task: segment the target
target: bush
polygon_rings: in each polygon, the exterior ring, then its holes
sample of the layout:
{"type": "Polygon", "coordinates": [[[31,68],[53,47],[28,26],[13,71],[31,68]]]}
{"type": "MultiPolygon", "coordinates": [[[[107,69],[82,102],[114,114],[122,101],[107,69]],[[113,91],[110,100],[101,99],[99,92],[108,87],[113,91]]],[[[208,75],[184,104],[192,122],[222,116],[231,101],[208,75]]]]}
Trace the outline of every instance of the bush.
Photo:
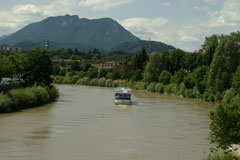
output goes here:
{"type": "Polygon", "coordinates": [[[11,90],[6,94],[0,94],[0,112],[11,112],[16,111],[27,108],[35,107],[49,102],[57,98],[58,96],[58,90],[54,87],[49,88],[35,87],[30,87],[32,88],[16,89],[11,90]]]}
{"type": "Polygon", "coordinates": [[[204,158],[203,160],[240,160],[240,158],[237,156],[231,153],[226,154],[222,153],[223,154],[215,153],[214,154],[210,154],[207,159],[204,158]]]}
{"type": "Polygon", "coordinates": [[[97,86],[98,84],[98,79],[91,79],[89,83],[89,85],[93,86],[97,86]]]}
{"type": "Polygon", "coordinates": [[[240,95],[239,94],[235,96],[231,99],[231,104],[235,105],[239,105],[240,103],[240,95]]]}
{"type": "Polygon", "coordinates": [[[62,76],[55,76],[54,79],[54,83],[63,83],[64,77],[62,76]]]}
{"type": "Polygon", "coordinates": [[[164,93],[164,85],[161,83],[157,83],[155,87],[155,91],[159,93],[164,93]]]}
{"type": "Polygon", "coordinates": [[[216,98],[215,98],[214,94],[211,93],[206,91],[205,93],[204,91],[203,98],[206,102],[207,101],[214,102],[216,98]]]}
{"type": "Polygon", "coordinates": [[[163,83],[165,85],[170,83],[171,77],[172,76],[171,73],[166,70],[163,70],[160,75],[159,78],[159,82],[163,83]]]}
{"type": "Polygon", "coordinates": [[[111,79],[107,79],[105,82],[105,86],[110,87],[114,86],[113,85],[113,80],[111,79]]]}
{"type": "Polygon", "coordinates": [[[101,78],[99,79],[98,80],[98,86],[104,87],[105,85],[106,79],[105,78],[101,78]]]}
{"type": "Polygon", "coordinates": [[[235,94],[233,90],[234,89],[229,89],[231,90],[227,90],[224,95],[223,98],[222,103],[226,104],[230,104],[232,99],[233,98],[235,94]]]}
{"type": "Polygon", "coordinates": [[[12,106],[11,100],[7,95],[0,93],[0,112],[11,112],[11,104],[12,106]]]}
{"type": "Polygon", "coordinates": [[[228,150],[232,145],[233,144],[240,144],[240,125],[239,121],[240,117],[240,105],[232,105],[234,104],[228,105],[224,104],[220,104],[216,109],[215,111],[211,111],[210,113],[210,117],[211,121],[210,128],[211,132],[210,133],[210,139],[211,143],[215,143],[217,144],[217,148],[220,148],[224,150],[228,150]]]}
{"type": "Polygon", "coordinates": [[[179,87],[179,93],[177,94],[184,96],[185,90],[187,89],[184,83],[181,83],[179,87]]]}
{"type": "Polygon", "coordinates": [[[155,89],[156,83],[152,82],[154,83],[150,83],[147,87],[147,90],[151,92],[155,92],[155,89]]]}
{"type": "Polygon", "coordinates": [[[147,86],[148,83],[144,82],[136,82],[134,86],[133,87],[134,89],[141,90],[145,90],[147,86]]]}

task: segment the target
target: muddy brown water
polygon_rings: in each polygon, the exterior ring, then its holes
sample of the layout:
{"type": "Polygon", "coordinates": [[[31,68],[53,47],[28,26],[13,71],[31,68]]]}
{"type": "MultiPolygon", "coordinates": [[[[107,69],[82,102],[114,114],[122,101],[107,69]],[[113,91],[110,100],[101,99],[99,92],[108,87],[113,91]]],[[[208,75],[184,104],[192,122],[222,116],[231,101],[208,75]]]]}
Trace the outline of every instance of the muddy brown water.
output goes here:
{"type": "Polygon", "coordinates": [[[152,93],[141,91],[133,91],[132,96],[133,106],[115,106],[113,103],[114,89],[108,88],[65,85],[58,85],[60,92],[60,96],[57,102],[41,107],[16,113],[0,115],[0,160],[200,160],[209,153],[210,144],[208,139],[209,131],[209,120],[208,115],[209,109],[213,108],[212,104],[196,100],[191,100],[183,98],[152,93]]]}

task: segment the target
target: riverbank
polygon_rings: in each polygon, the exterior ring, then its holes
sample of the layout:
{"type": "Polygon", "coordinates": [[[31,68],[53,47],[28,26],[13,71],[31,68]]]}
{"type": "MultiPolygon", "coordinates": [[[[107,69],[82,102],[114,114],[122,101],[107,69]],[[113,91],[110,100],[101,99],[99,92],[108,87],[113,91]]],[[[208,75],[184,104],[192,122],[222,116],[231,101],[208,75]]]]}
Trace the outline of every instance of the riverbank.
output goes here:
{"type": "Polygon", "coordinates": [[[163,94],[173,94],[173,95],[202,100],[210,102],[214,102],[218,101],[212,93],[206,92],[202,94],[198,91],[196,87],[192,88],[194,89],[188,89],[183,82],[179,85],[175,84],[171,84],[165,85],[161,83],[157,83],[153,82],[152,83],[142,82],[131,81],[121,80],[115,80],[102,78],[98,79],[90,79],[86,77],[79,79],[73,76],[74,77],[55,76],[54,79],[54,83],[59,84],[70,84],[85,85],[90,86],[111,87],[128,87],[132,89],[141,90],[145,90],[151,92],[157,92],[163,94]]]}
{"type": "Polygon", "coordinates": [[[5,93],[0,93],[0,113],[5,113],[14,112],[29,108],[37,107],[48,103],[53,101],[57,98],[59,94],[57,89],[54,87],[50,88],[36,87],[27,87],[29,88],[13,89],[5,93]]]}

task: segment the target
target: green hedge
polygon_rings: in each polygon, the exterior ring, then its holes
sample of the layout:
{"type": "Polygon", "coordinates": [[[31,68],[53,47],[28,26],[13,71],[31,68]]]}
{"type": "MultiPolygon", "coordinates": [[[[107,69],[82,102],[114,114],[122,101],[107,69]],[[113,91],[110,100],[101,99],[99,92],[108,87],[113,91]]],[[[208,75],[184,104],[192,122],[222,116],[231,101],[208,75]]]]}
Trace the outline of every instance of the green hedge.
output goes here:
{"type": "Polygon", "coordinates": [[[98,78],[90,79],[87,77],[77,79],[77,77],[69,77],[55,76],[54,79],[54,83],[67,84],[89,85],[90,86],[112,87],[129,87],[133,89],[140,90],[146,90],[152,92],[171,94],[185,97],[189,98],[193,98],[202,99],[206,101],[215,102],[221,102],[229,104],[230,103],[239,103],[240,101],[240,96],[233,91],[232,89],[220,94],[221,93],[216,93],[214,94],[207,91],[202,94],[199,91],[196,87],[192,88],[187,88],[185,84],[183,83],[182,83],[178,85],[173,83],[165,85],[163,83],[159,83],[151,82],[153,83],[141,82],[132,81],[120,80],[115,80],[103,78],[97,79],[98,78]]]}
{"type": "Polygon", "coordinates": [[[35,107],[45,104],[54,100],[58,97],[59,94],[57,89],[54,87],[50,88],[34,87],[28,87],[30,88],[15,89],[11,90],[8,92],[4,94],[2,93],[0,93],[0,113],[12,112],[21,110],[23,109],[35,107]]]}

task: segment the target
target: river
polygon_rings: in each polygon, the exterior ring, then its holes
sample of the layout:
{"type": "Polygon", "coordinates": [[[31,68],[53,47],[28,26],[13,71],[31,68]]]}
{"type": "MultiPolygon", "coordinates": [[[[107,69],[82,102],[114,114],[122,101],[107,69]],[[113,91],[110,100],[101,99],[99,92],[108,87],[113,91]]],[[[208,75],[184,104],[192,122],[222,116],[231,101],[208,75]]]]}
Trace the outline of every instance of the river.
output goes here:
{"type": "Polygon", "coordinates": [[[134,102],[132,106],[115,106],[113,103],[114,89],[108,88],[65,85],[58,85],[60,96],[57,102],[41,107],[27,110],[20,112],[0,115],[0,160],[200,160],[209,153],[210,146],[208,138],[209,130],[209,124],[208,111],[214,106],[209,103],[172,96],[163,95],[141,91],[133,91],[132,98],[134,102]]]}

